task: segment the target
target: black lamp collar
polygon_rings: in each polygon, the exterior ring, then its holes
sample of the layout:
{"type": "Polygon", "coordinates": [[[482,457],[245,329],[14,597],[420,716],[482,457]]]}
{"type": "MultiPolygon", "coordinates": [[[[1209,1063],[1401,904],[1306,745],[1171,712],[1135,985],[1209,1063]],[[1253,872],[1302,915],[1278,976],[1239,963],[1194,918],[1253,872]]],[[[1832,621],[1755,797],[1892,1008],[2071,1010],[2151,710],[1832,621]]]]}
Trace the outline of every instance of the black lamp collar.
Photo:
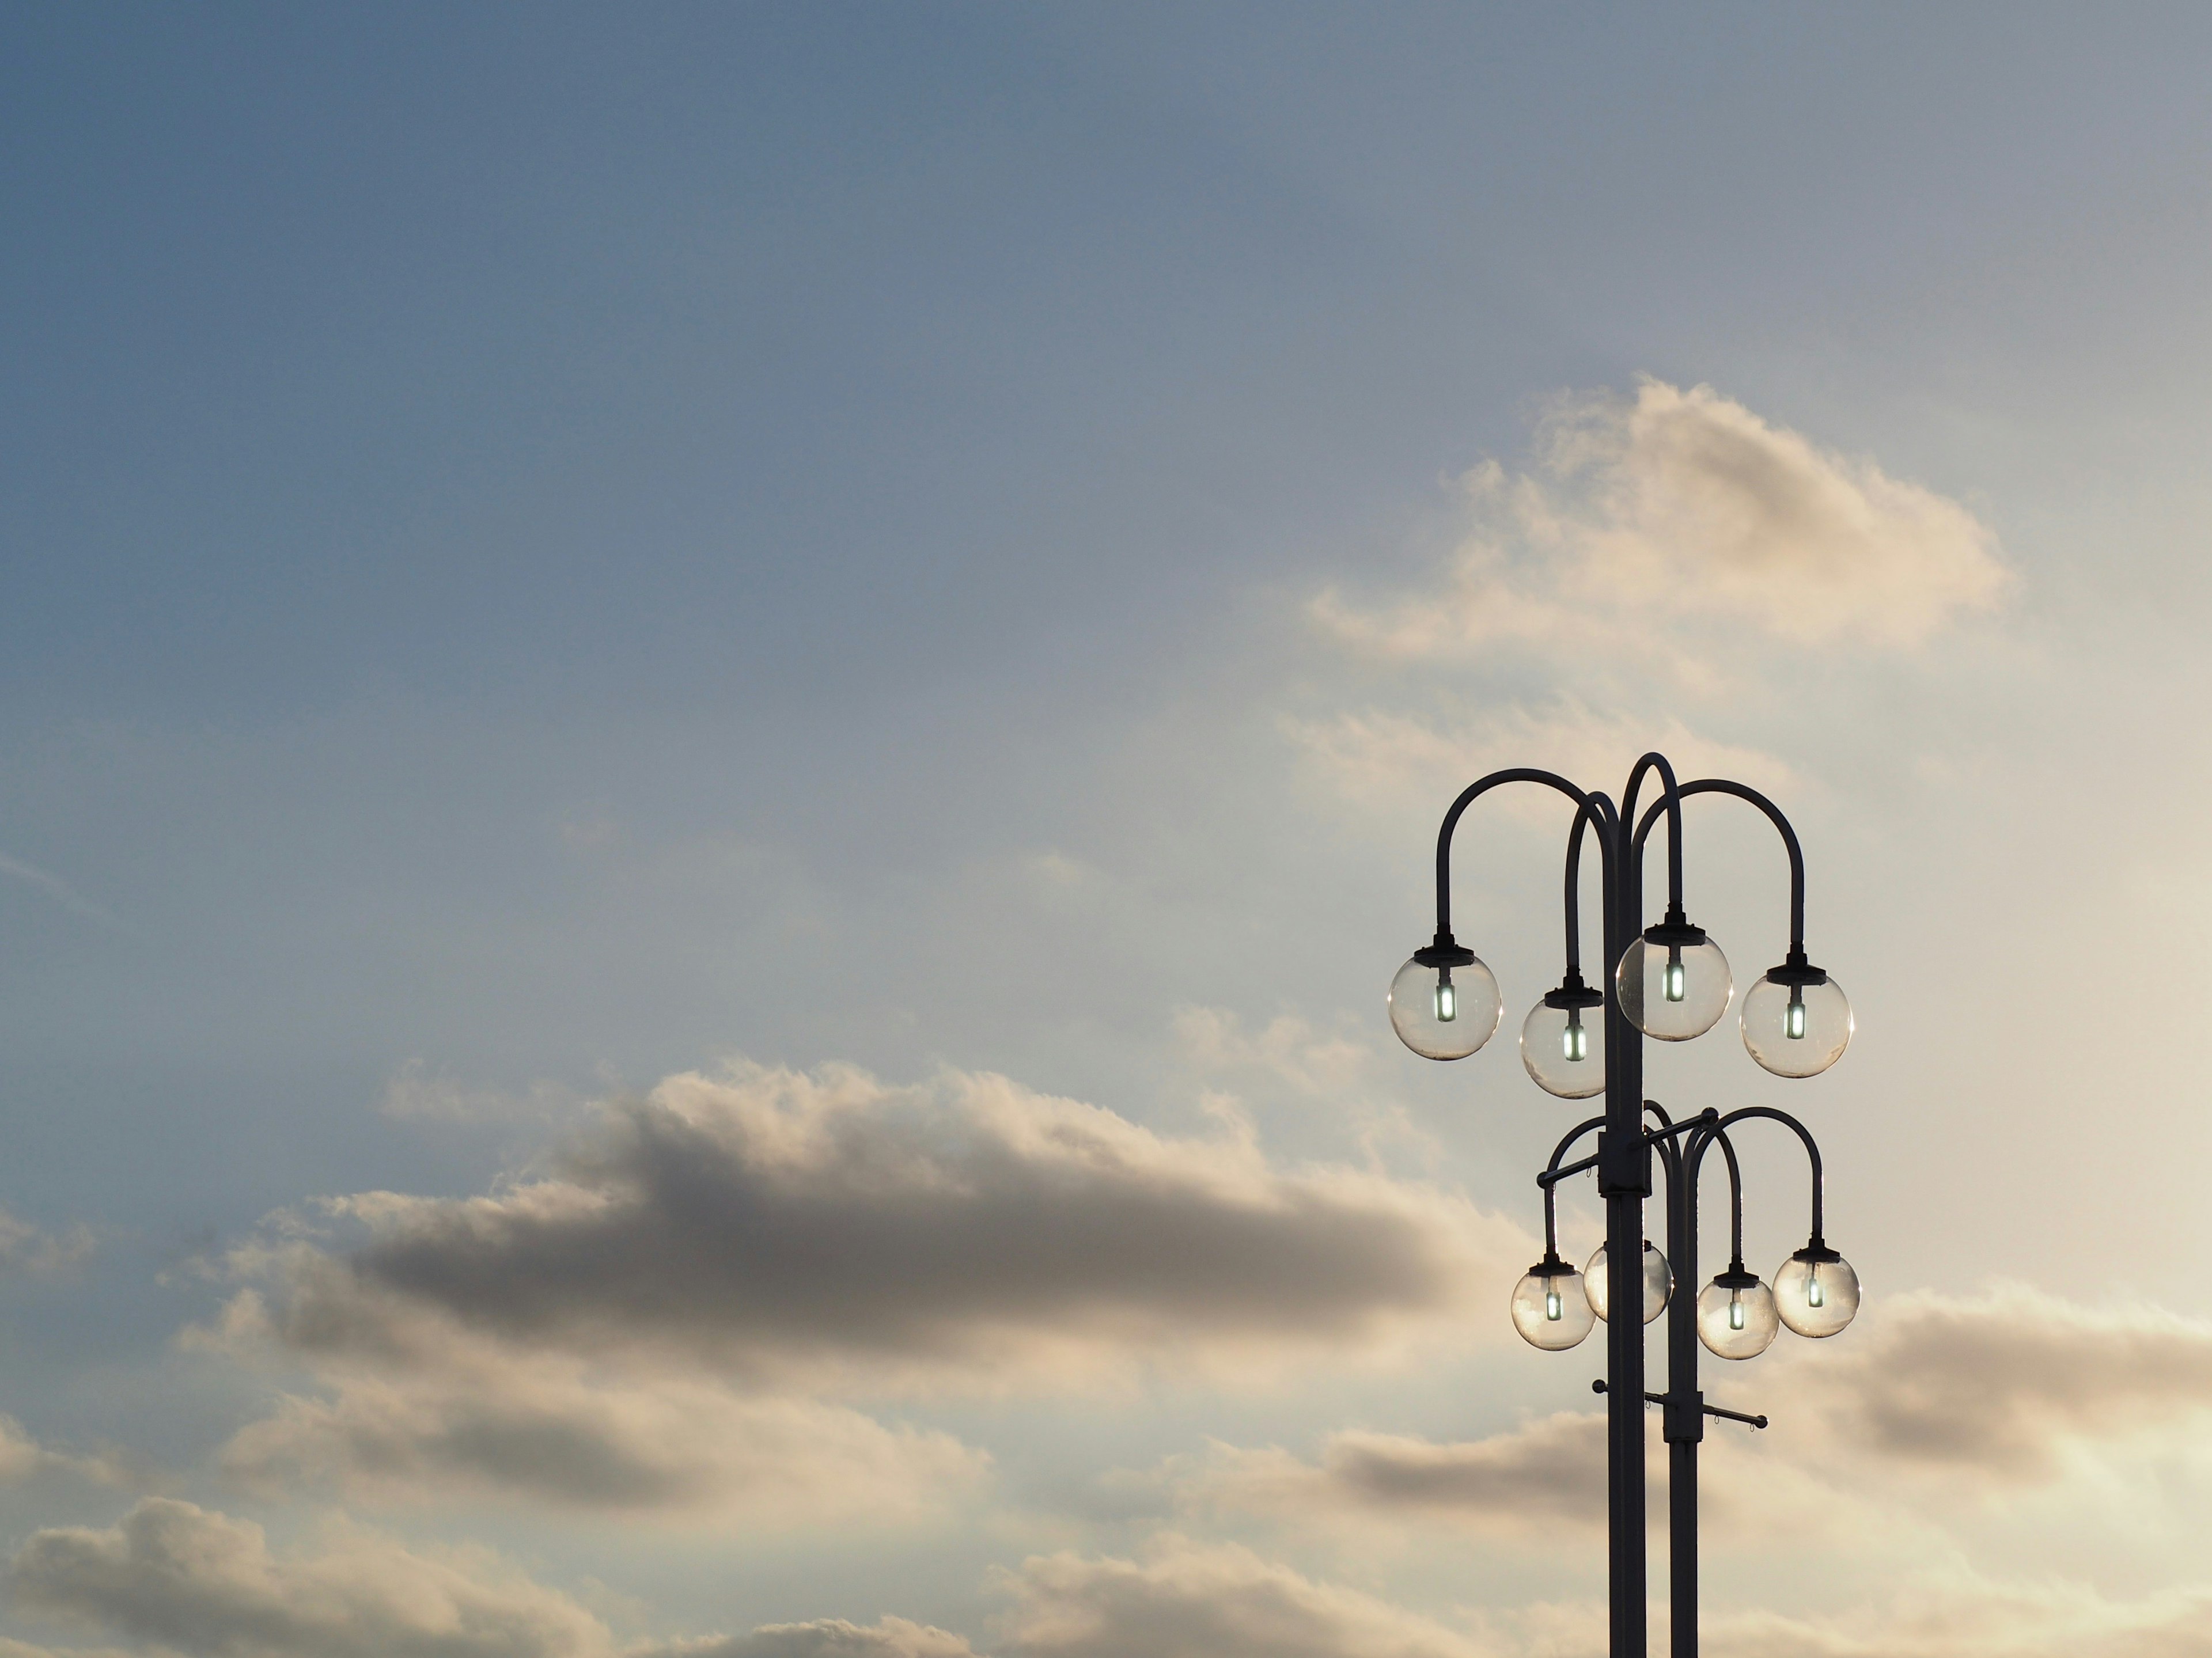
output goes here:
{"type": "Polygon", "coordinates": [[[1557,988],[1546,993],[1542,999],[1544,1006],[1559,1010],[1594,1007],[1603,1005],[1602,992],[1586,985],[1578,969],[1570,969],[1557,988]]]}
{"type": "Polygon", "coordinates": [[[1689,922],[1679,906],[1670,905],[1664,919],[1644,930],[1642,936],[1647,943],[1671,947],[1702,945],[1708,937],[1704,930],[1689,922]]]}
{"type": "Polygon", "coordinates": [[[1432,943],[1416,950],[1412,959],[1423,966],[1433,968],[1464,967],[1472,963],[1477,959],[1472,950],[1457,944],[1449,932],[1438,932],[1432,943]]]}
{"type": "Polygon", "coordinates": [[[1794,948],[1783,963],[1767,970],[1764,976],[1767,981],[1786,986],[1804,987],[1825,985],[1829,978],[1826,972],[1809,962],[1802,948],[1794,948]]]}

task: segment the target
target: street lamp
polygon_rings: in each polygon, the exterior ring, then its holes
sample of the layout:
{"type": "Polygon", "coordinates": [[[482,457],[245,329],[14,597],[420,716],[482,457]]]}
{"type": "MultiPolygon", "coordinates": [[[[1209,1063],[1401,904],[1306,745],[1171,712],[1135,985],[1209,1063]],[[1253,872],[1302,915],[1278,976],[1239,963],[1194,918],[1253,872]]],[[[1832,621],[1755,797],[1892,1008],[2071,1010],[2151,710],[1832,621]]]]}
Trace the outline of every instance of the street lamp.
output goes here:
{"type": "Polygon", "coordinates": [[[1790,948],[1782,963],[1761,975],[1742,998],[1738,1029],[1749,1055],[1771,1074],[1800,1079],[1824,1072],[1844,1053],[1855,1027],[1843,989],[1804,952],[1802,850],[1784,815],[1757,790],[1720,778],[1678,783],[1667,759],[1653,752],[1637,762],[1618,805],[1549,772],[1518,768],[1490,774],[1462,792],[1445,815],[1437,843],[1437,932],[1396,974],[1389,996],[1393,1028],[1414,1053],[1440,1060],[1477,1053],[1497,1030],[1504,1008],[1494,975],[1451,934],[1449,860],[1454,833],[1468,805],[1494,786],[1525,781],[1555,788],[1576,804],[1565,866],[1565,971],[1526,1017],[1520,1036],[1523,1067],[1540,1088],[1564,1099],[1605,1096],[1605,1109],[1562,1138],[1542,1174],[1546,1254],[1514,1289],[1510,1309],[1517,1331],[1539,1349],[1565,1351],[1607,1322],[1607,1438],[1611,1658],[1645,1658],[1644,1403],[1661,1404],[1668,1462],[1672,1658],[1695,1658],[1698,1648],[1697,1448],[1708,1415],[1765,1427],[1767,1419],[1706,1405],[1697,1384],[1698,1348],[1737,1361],[1764,1352],[1782,1327],[1815,1339],[1834,1335],[1850,1323],[1861,1298],[1857,1275],[1823,1237],[1821,1156],[1810,1132],[1793,1115],[1768,1107],[1703,1112],[1677,1121],[1643,1095],[1643,1039],[1690,1041],[1717,1026],[1735,998],[1727,957],[1684,910],[1681,802],[1703,793],[1731,795],[1761,810],[1782,837],[1790,869],[1790,948]],[[1766,1283],[1745,1266],[1741,1178],[1729,1128],[1756,1119],[1793,1129],[1807,1151],[1813,1179],[1810,1236],[1766,1283]],[[1594,1169],[1607,1212],[1606,1242],[1580,1273],[1557,1253],[1554,1188],[1567,1177],[1594,1169]],[[1698,1282],[1697,1185],[1705,1154],[1720,1147],[1730,1183],[1730,1261],[1692,1295],[1677,1291],[1698,1282]],[[1612,969],[1588,984],[1580,963],[1579,861],[1586,835],[1601,856],[1604,957],[1612,969]],[[1668,822],[1668,906],[1660,921],[1644,926],[1642,863],[1647,839],[1662,815],[1668,822]],[[1642,1326],[1667,1312],[1668,1389],[1646,1393],[1642,1326]],[[1665,1172],[1666,1251],[1645,1237],[1643,1212],[1656,1161],[1665,1172]],[[1639,818],[1638,793],[1651,774],[1663,788],[1639,818]],[[1569,1163],[1567,1154],[1595,1131],[1595,1151],[1569,1163]],[[1634,1306],[1642,1318],[1607,1316],[1634,1306]]]}

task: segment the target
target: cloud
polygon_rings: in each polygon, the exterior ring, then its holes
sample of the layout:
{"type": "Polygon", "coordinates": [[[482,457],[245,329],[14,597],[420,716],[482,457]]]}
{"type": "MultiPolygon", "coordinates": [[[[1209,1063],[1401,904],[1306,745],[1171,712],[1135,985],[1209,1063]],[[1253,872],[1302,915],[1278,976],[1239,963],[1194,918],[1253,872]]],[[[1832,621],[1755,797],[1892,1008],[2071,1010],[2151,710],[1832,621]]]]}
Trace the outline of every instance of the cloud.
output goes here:
{"type": "Polygon", "coordinates": [[[841,1619],[762,1626],[745,1635],[640,1650],[639,1658],[975,1658],[975,1650],[965,1637],[895,1617],[886,1617],[875,1625],[863,1627],[841,1619]]]}
{"type": "Polygon", "coordinates": [[[70,912],[112,931],[127,932],[129,929],[108,909],[82,896],[68,881],[41,868],[4,853],[0,853],[0,874],[35,888],[70,912]]]}
{"type": "MultiPolygon", "coordinates": [[[[1802,799],[1806,782],[1786,762],[1758,749],[1703,737],[1672,716],[1597,712],[1569,697],[1534,707],[1518,701],[1477,707],[1444,697],[1442,709],[1414,714],[1375,708],[1314,720],[1285,718],[1281,727],[1310,768],[1336,794],[1368,810],[1439,814],[1455,787],[1495,769],[1531,763],[1530,756],[1587,789],[1615,793],[1638,757],[1655,750],[1668,755],[1681,780],[1712,775],[1732,778],[1784,799],[1802,799]]],[[[1571,821],[1572,804],[1549,789],[1516,786],[1498,792],[1492,807],[1527,822],[1566,826],[1571,821]]]]}
{"type": "Polygon", "coordinates": [[[81,1224],[58,1236],[0,1208],[0,1273],[19,1272],[32,1273],[51,1272],[76,1264],[92,1254],[96,1245],[89,1230],[81,1224]]]}
{"type": "Polygon", "coordinates": [[[429,1073],[420,1060],[410,1060],[389,1079],[378,1108],[382,1114],[398,1121],[465,1125],[550,1121],[572,1114],[581,1103],[571,1091],[550,1082],[538,1082],[522,1093],[466,1086],[448,1075],[429,1073]]]}
{"type": "Polygon", "coordinates": [[[478,1347],[455,1350],[435,1372],[390,1377],[337,1366],[323,1372],[328,1397],[285,1396],[274,1414],[239,1431],[222,1451],[224,1471],[249,1487],[267,1491],[298,1480],[333,1487],[357,1501],[415,1503],[449,1495],[507,1495],[567,1507],[759,1521],[783,1529],[838,1521],[900,1525],[945,1515],[947,1501],[972,1493],[988,1473],[989,1458],[945,1433],[885,1424],[860,1411],[804,1398],[746,1396],[708,1382],[681,1377],[592,1377],[571,1363],[478,1347]]]}
{"type": "Polygon", "coordinates": [[[1495,1650],[1449,1627],[1352,1589],[1316,1581],[1237,1546],[1204,1546],[1171,1536],[1156,1539],[1141,1559],[1088,1558],[1068,1553],[1031,1558],[1002,1583],[1014,1599],[1000,1649],[1009,1658],[1486,1658],[1495,1650]]]}
{"type": "Polygon", "coordinates": [[[1317,1463],[1308,1463],[1278,1449],[1238,1450],[1224,1448],[1186,1481],[1186,1499],[1269,1515],[1346,1520],[1351,1525],[1369,1525],[1377,1513],[1453,1519],[1518,1531],[1540,1522],[1601,1527],[1606,1515],[1607,1452],[1605,1418],[1598,1413],[1560,1412],[1480,1440],[1441,1443],[1419,1437],[1353,1430],[1331,1436],[1317,1463]]]}
{"type": "Polygon", "coordinates": [[[1972,1298],[1919,1293],[1884,1301],[1855,1344],[1785,1371],[1790,1394],[1826,1418],[1825,1439],[1899,1463],[1940,1471],[1970,1470],[2013,1481],[2049,1474],[2068,1442],[2130,1436],[2212,1407],[2212,1326],[2147,1307],[2092,1309],[2025,1288],[2008,1287],[1972,1298]]]}
{"type": "Polygon", "coordinates": [[[1992,607],[2008,580],[1993,532],[1961,504],[1771,423],[1705,385],[1686,390],[1647,379],[1632,398],[1607,393],[1563,399],[1538,428],[1536,469],[1519,474],[1487,462],[1463,481],[1474,527],[1450,564],[1443,590],[1364,609],[1333,590],[1315,601],[1316,618],[1342,640],[1401,660],[1462,656],[1506,643],[1587,653],[1600,641],[1664,648],[1651,635],[1664,625],[1747,629],[1784,646],[1912,647],[1961,616],[1992,607]]]}
{"type": "Polygon", "coordinates": [[[653,1353],[754,1378],[859,1369],[872,1382],[909,1370],[993,1387],[1019,1377],[1065,1384],[1133,1351],[1177,1365],[1260,1351],[1359,1349],[1451,1314],[1527,1250],[1519,1230],[1432,1189],[1346,1169],[1276,1169],[1249,1137],[1168,1139],[1099,1108],[1033,1093],[999,1076],[949,1072],[928,1086],[896,1089],[848,1066],[802,1074],[741,1064],[724,1078],[673,1076],[645,1097],[608,1104],[594,1130],[568,1143],[545,1175],[467,1201],[370,1193],[334,1206],[366,1229],[366,1242],[343,1257],[298,1243],[241,1252],[235,1264],[276,1282],[270,1327],[299,1353],[374,1357],[394,1369],[431,1363],[463,1329],[518,1347],[609,1360],[653,1353]]]}
{"type": "Polygon", "coordinates": [[[1435,1189],[1344,1168],[1276,1168],[1240,1121],[1209,1139],[1164,1138],[1098,1108],[1033,1094],[1000,1077],[948,1072],[927,1086],[897,1089],[846,1066],[813,1074],[740,1065],[722,1078],[675,1076],[645,1097],[609,1103],[536,1175],[465,1201],[369,1193],[330,1206],[357,1235],[349,1252],[289,1222],[233,1254],[231,1268],[251,1281],[190,1344],[257,1363],[307,1364],[320,1386],[237,1433],[223,1455],[228,1471],[258,1488],[308,1479],[372,1503],[412,1501],[442,1491],[503,1491],[538,1503],[772,1521],[916,1521],[979,1489],[989,1459],[945,1434],[886,1423],[835,1399],[907,1388],[980,1394],[1115,1386],[1136,1362],[1219,1380],[1327,1353],[1373,1358],[1416,1333],[1460,1344],[1470,1297],[1502,1285],[1532,1246],[1521,1231],[1435,1189]]]}
{"type": "Polygon", "coordinates": [[[271,1552],[260,1527],[178,1501],[156,1497],[140,1502],[114,1527],[55,1527],[33,1533],[9,1565],[8,1584],[18,1606],[111,1629],[163,1649],[217,1658],[604,1658],[614,1647],[605,1625],[568,1596],[537,1583],[485,1550],[422,1552],[378,1534],[344,1526],[334,1527],[320,1552],[281,1556],[271,1552]]]}
{"type": "Polygon", "coordinates": [[[84,1455],[55,1451],[38,1442],[15,1418],[0,1413],[0,1484],[17,1484],[51,1472],[64,1473],[100,1484],[116,1485],[130,1483],[131,1475],[124,1460],[111,1455],[84,1455]]]}

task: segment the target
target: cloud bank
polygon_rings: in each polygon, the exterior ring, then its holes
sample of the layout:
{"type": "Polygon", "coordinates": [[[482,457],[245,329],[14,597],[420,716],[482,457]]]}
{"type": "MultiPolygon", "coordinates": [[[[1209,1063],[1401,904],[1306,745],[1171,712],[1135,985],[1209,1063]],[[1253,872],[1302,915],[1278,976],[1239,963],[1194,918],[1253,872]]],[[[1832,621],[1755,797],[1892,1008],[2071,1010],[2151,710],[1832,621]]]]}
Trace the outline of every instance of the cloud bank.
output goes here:
{"type": "Polygon", "coordinates": [[[980,1479],[987,1460],[945,1436],[884,1424],[842,1401],[897,1392],[1085,1391],[1124,1384],[1144,1366],[1224,1380],[1273,1373],[1296,1358],[1372,1359],[1417,1335],[1461,1343],[1470,1297],[1501,1288],[1531,1246],[1519,1230],[1434,1189],[1346,1168],[1277,1168],[1238,1122],[1210,1139],[1163,1137],[1102,1108],[1030,1092],[1001,1077],[948,1072],[926,1086],[897,1088],[848,1066],[802,1074],[741,1065],[725,1077],[674,1076],[644,1097],[611,1102],[537,1174],[471,1199],[364,1193],[329,1206],[353,1247],[283,1232],[235,1253],[231,1269],[252,1280],[196,1343],[235,1355],[309,1366],[323,1385],[239,1433],[225,1455],[230,1472],[261,1485],[307,1476],[379,1501],[441,1488],[503,1489],[560,1503],[638,1509],[752,1509],[777,1518],[918,1515],[980,1479]]]}

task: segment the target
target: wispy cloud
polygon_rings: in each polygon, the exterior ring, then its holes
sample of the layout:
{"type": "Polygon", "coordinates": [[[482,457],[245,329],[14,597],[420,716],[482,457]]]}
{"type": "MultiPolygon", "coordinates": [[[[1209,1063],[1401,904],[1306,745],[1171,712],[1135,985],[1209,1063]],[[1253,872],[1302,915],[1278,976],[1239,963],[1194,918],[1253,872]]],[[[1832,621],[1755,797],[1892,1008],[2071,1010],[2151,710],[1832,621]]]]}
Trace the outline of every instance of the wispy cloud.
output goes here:
{"type": "Polygon", "coordinates": [[[128,932],[123,922],[108,909],[83,896],[67,881],[52,872],[0,852],[0,873],[33,887],[76,914],[111,930],[128,932]]]}

